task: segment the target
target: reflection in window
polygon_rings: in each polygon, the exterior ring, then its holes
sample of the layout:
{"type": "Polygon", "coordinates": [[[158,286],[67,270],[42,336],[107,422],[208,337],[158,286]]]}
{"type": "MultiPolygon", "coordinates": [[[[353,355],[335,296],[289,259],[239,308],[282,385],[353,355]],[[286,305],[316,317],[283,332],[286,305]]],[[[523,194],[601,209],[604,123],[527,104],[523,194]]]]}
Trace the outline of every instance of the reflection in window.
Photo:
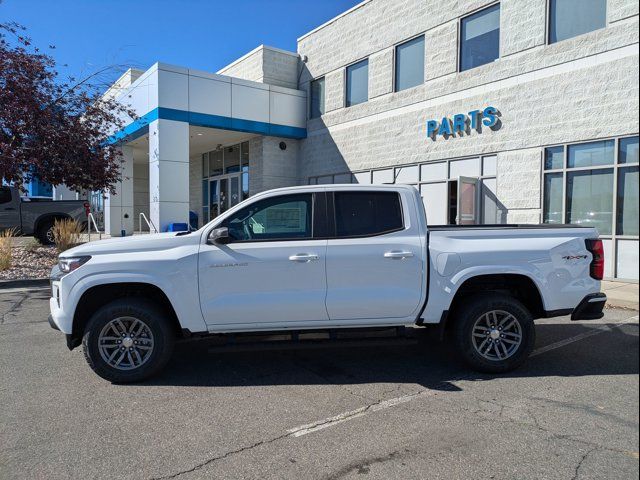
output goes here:
{"type": "Polygon", "coordinates": [[[638,166],[630,167],[620,168],[618,172],[617,198],[616,233],[619,235],[628,235],[639,236],[639,187],[638,166]]]}
{"type": "Polygon", "coordinates": [[[213,151],[209,153],[209,176],[214,176],[223,174],[223,150],[216,150],[218,151],[213,151]]]}
{"type": "Polygon", "coordinates": [[[325,113],[325,78],[323,77],[312,81],[310,85],[310,117],[315,118],[319,117],[325,113]]]}
{"type": "Polygon", "coordinates": [[[548,170],[553,169],[558,169],[563,168],[564,162],[564,146],[559,146],[557,147],[550,147],[545,149],[545,164],[544,168],[548,170]]]}
{"type": "Polygon", "coordinates": [[[567,172],[567,223],[597,228],[599,234],[608,235],[612,233],[613,199],[613,169],[596,169],[592,170],[567,172]]]}
{"type": "Polygon", "coordinates": [[[563,223],[562,201],[563,181],[563,173],[547,173],[544,177],[543,221],[545,223],[550,223],[559,224],[563,223]]]}
{"type": "Polygon", "coordinates": [[[606,26],[606,0],[550,0],[549,39],[549,43],[554,43],[580,35],[606,26]]]}
{"type": "Polygon", "coordinates": [[[368,101],[368,58],[355,64],[348,66],[346,70],[347,79],[346,80],[346,105],[347,107],[368,101]]]}
{"type": "Polygon", "coordinates": [[[424,36],[420,36],[396,47],[395,66],[395,90],[399,91],[419,85],[424,82],[424,58],[425,54],[424,45],[424,36]]]}
{"type": "Polygon", "coordinates": [[[569,145],[568,150],[568,168],[587,167],[602,165],[610,165],[614,163],[614,140],[601,141],[574,145],[569,145]]]}
{"type": "Polygon", "coordinates": [[[462,19],[461,28],[460,57],[460,71],[464,71],[476,67],[492,62],[499,58],[500,14],[500,3],[462,19]]]}
{"type": "Polygon", "coordinates": [[[226,147],[224,150],[224,161],[225,173],[235,173],[240,171],[240,145],[235,145],[230,147],[226,147]]]}
{"type": "Polygon", "coordinates": [[[638,163],[639,159],[639,141],[638,137],[631,137],[629,138],[624,138],[620,139],[619,144],[619,163],[638,163]]]}

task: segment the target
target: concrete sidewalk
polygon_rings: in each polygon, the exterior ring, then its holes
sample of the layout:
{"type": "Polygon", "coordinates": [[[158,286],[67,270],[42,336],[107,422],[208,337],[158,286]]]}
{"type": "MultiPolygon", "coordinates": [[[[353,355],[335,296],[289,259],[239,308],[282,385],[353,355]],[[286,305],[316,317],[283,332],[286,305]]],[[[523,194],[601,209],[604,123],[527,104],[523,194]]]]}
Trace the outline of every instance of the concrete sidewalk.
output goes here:
{"type": "Polygon", "coordinates": [[[639,309],[639,283],[631,283],[608,281],[602,281],[601,290],[608,296],[607,307],[616,308],[621,308],[637,310],[639,309]]]}

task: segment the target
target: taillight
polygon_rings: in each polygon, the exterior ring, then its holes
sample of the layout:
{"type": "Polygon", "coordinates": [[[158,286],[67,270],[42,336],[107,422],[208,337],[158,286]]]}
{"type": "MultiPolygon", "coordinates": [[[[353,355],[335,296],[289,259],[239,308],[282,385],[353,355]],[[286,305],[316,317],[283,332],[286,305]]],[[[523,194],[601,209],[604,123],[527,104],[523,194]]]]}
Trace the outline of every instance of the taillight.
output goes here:
{"type": "Polygon", "coordinates": [[[590,267],[590,276],[597,280],[602,280],[604,276],[604,249],[602,240],[598,239],[586,239],[586,247],[588,251],[592,253],[593,258],[590,267]]]}
{"type": "Polygon", "coordinates": [[[90,209],[90,203],[88,202],[84,202],[83,207],[84,205],[85,213],[87,216],[89,215],[91,210],[90,209]]]}

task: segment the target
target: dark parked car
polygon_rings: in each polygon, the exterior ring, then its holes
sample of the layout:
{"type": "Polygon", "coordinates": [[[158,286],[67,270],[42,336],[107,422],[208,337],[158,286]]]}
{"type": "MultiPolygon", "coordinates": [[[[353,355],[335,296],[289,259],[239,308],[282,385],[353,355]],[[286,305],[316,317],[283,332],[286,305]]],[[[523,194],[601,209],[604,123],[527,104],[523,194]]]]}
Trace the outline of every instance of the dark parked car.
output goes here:
{"type": "Polygon", "coordinates": [[[55,201],[48,198],[38,197],[21,197],[18,188],[10,186],[0,186],[0,230],[15,228],[20,235],[34,235],[42,244],[49,245],[53,243],[53,226],[56,219],[74,219],[82,226],[86,225],[90,208],[89,202],[82,200],[67,200],[55,201]]]}

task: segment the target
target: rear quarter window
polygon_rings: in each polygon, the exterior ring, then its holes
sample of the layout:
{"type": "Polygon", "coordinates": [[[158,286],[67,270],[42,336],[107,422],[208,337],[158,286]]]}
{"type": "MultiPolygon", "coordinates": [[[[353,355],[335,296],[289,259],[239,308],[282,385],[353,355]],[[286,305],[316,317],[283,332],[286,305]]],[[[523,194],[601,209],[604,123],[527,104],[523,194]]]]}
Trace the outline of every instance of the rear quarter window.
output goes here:
{"type": "Polygon", "coordinates": [[[395,192],[388,192],[362,191],[360,192],[335,192],[334,197],[335,207],[336,237],[341,238],[372,236],[393,232],[404,229],[404,224],[399,194],[395,192]]]}
{"type": "Polygon", "coordinates": [[[0,204],[8,203],[12,201],[11,189],[8,187],[0,187],[0,204]]]}

